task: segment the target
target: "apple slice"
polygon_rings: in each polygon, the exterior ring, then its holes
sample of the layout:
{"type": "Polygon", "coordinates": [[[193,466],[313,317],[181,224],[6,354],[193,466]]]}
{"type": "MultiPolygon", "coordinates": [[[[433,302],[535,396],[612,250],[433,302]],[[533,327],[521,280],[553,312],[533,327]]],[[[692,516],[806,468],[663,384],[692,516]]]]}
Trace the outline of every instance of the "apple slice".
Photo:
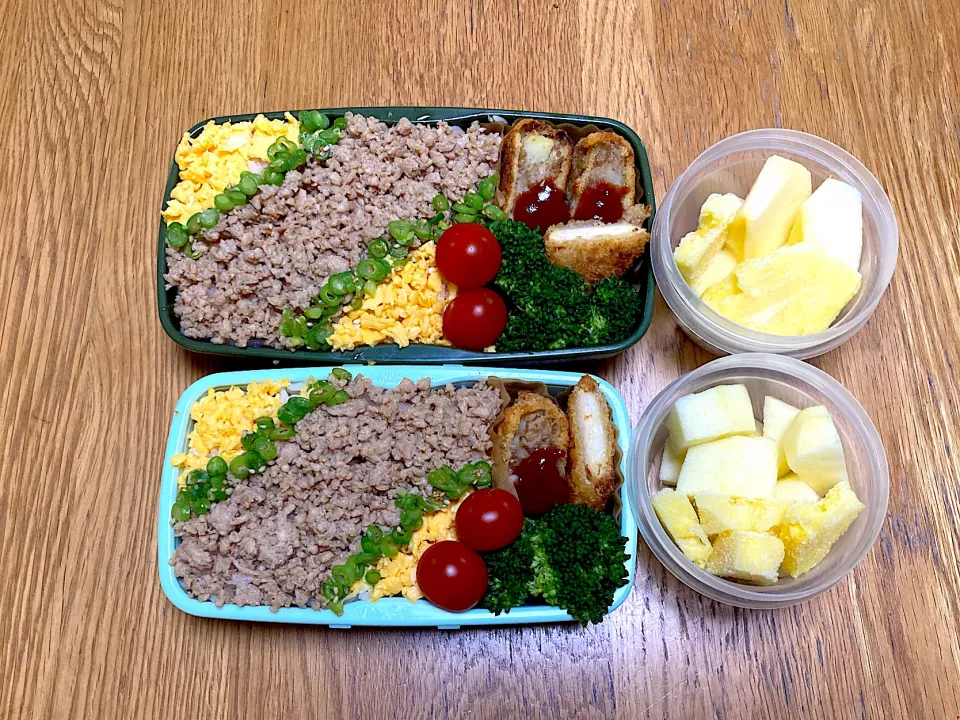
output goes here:
{"type": "Polygon", "coordinates": [[[751,259],[765,257],[785,244],[801,205],[811,196],[812,184],[811,174],[803,165],[774,154],[765,163],[734,219],[727,229],[726,244],[738,259],[751,259]]]}
{"type": "Polygon", "coordinates": [[[816,191],[801,205],[788,240],[788,244],[808,243],[819,247],[833,257],[843,262],[855,271],[859,271],[861,259],[863,226],[862,211],[862,198],[860,192],[847,183],[831,178],[824,181],[816,191]]]}
{"type": "Polygon", "coordinates": [[[677,491],[692,497],[701,493],[735,496],[745,498],[772,498],[777,480],[777,451],[775,443],[765,438],[744,436],[734,436],[692,447],[687,451],[677,483],[677,491]]]}
{"type": "Polygon", "coordinates": [[[790,473],[782,447],[782,437],[800,410],[771,396],[765,396],[763,412],[764,424],[763,436],[775,442],[778,447],[778,478],[790,473]]]}
{"type": "Polygon", "coordinates": [[[823,406],[815,406],[800,411],[783,436],[782,443],[788,466],[807,484],[821,496],[825,495],[833,486],[848,479],[843,447],[839,434],[828,410],[823,406]]]}
{"type": "Polygon", "coordinates": [[[738,434],[753,434],[756,430],[756,423],[753,413],[752,403],[746,385],[719,385],[699,393],[684,396],[677,400],[667,420],[667,425],[670,435],[670,443],[676,453],[695,445],[738,434]]]}

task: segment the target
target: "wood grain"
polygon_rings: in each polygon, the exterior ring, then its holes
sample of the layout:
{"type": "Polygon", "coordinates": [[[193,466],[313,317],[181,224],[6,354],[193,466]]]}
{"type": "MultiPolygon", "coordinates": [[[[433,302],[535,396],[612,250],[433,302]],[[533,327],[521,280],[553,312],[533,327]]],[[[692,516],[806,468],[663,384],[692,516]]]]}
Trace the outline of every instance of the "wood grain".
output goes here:
{"type": "MultiPolygon", "coordinates": [[[[954,0],[756,2],[537,0],[278,2],[67,0],[55,4],[1,0],[0,106],[10,128],[3,138],[0,287],[0,718],[485,717],[960,718],[960,459],[960,102],[960,14],[954,0]],[[730,133],[765,126],[791,127],[821,135],[847,148],[871,167],[891,196],[901,228],[898,272],[872,320],[849,344],[815,361],[860,398],[886,443],[892,476],[889,514],[876,547],[850,577],[819,599],[787,611],[750,612],[719,606],[686,589],[641,548],[635,589],[624,606],[598,627],[561,626],[453,632],[333,631],[194,620],[171,607],[157,583],[155,516],[164,439],[175,400],[191,381],[209,372],[252,365],[186,354],[165,337],[156,318],[153,282],[157,211],[169,158],[182,130],[206,116],[263,110],[364,104],[466,105],[610,115],[634,126],[648,145],[658,196],[700,151],[730,133]]],[[[634,419],[664,384],[710,359],[679,332],[660,299],[654,324],[640,345],[598,369],[625,393],[634,419]]]]}

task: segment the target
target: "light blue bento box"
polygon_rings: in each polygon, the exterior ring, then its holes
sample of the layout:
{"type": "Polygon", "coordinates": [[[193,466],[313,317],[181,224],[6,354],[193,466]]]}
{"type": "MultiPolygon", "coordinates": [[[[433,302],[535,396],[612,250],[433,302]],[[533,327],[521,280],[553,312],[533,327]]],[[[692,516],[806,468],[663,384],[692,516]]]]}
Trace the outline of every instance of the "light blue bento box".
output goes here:
{"type": "MultiPolygon", "coordinates": [[[[498,616],[480,608],[460,613],[446,612],[425,600],[413,603],[402,597],[383,598],[375,602],[363,601],[348,602],[341,617],[331,611],[293,607],[273,612],[267,607],[239,607],[230,603],[219,608],[211,601],[202,602],[188,596],[175,576],[169,561],[178,542],[170,523],[171,509],[177,493],[178,470],[170,465],[172,455],[186,451],[191,428],[190,407],[211,389],[225,389],[233,385],[245,387],[249,382],[288,378],[294,391],[309,377],[326,378],[331,367],[231,372],[214,374],[197,381],[184,392],[175,408],[162,469],[158,518],[158,559],[161,586],[169,600],[182,611],[195,616],[233,620],[323,625],[335,628],[362,626],[459,628],[463,626],[506,625],[571,621],[570,615],[558,608],[544,605],[521,606],[498,616]]],[[[402,366],[346,366],[347,371],[368,377],[376,386],[393,388],[403,379],[430,378],[434,386],[449,383],[463,385],[491,376],[504,379],[543,383],[555,394],[576,383],[581,376],[577,373],[530,369],[470,368],[457,365],[434,367],[402,366]]],[[[618,514],[622,536],[626,537],[628,583],[616,591],[611,612],[624,602],[634,583],[637,539],[637,527],[625,488],[620,488],[621,507],[618,514]]],[[[614,387],[600,378],[596,378],[612,410],[622,457],[620,471],[624,472],[630,437],[630,424],[624,400],[614,387]]]]}

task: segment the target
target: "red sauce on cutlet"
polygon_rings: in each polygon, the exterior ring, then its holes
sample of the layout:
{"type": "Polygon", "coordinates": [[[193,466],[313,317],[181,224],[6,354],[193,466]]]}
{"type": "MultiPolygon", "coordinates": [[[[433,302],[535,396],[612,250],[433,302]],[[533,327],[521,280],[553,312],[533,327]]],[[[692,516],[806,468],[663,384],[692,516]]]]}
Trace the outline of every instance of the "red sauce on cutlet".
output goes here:
{"type": "Polygon", "coordinates": [[[552,180],[546,179],[536,184],[518,196],[516,202],[513,213],[513,219],[522,222],[532,229],[546,230],[551,225],[567,222],[570,218],[570,211],[567,204],[564,191],[556,187],[552,180]]]}
{"type": "Polygon", "coordinates": [[[536,450],[517,464],[512,472],[518,479],[515,484],[518,496],[525,516],[535,518],[542,516],[556,504],[570,502],[569,489],[560,469],[565,466],[565,451],[553,447],[536,450]]]}
{"type": "Polygon", "coordinates": [[[608,223],[618,222],[623,217],[623,207],[622,200],[626,192],[625,188],[614,186],[606,182],[602,181],[595,185],[587,188],[582,192],[573,219],[580,220],[587,220],[596,219],[608,223]]]}

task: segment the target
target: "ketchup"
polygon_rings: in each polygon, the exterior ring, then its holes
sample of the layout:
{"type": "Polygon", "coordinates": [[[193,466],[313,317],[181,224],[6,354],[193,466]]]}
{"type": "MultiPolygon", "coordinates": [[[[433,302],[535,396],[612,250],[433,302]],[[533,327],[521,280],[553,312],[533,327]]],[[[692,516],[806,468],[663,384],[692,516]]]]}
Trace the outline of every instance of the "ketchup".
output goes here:
{"type": "Polygon", "coordinates": [[[622,199],[626,192],[626,188],[614,186],[602,180],[595,185],[587,188],[582,192],[574,216],[575,220],[585,220],[596,219],[608,223],[618,222],[623,217],[623,208],[622,199]]]}
{"type": "Polygon", "coordinates": [[[524,515],[533,518],[541,517],[556,504],[570,502],[569,490],[561,471],[565,464],[565,451],[552,447],[536,450],[516,465],[512,473],[518,477],[515,485],[524,515]]]}
{"type": "Polygon", "coordinates": [[[513,213],[513,219],[522,222],[532,229],[539,228],[543,230],[552,225],[567,222],[570,218],[570,211],[566,201],[564,191],[557,188],[550,179],[546,179],[534,185],[517,197],[513,213]]]}

